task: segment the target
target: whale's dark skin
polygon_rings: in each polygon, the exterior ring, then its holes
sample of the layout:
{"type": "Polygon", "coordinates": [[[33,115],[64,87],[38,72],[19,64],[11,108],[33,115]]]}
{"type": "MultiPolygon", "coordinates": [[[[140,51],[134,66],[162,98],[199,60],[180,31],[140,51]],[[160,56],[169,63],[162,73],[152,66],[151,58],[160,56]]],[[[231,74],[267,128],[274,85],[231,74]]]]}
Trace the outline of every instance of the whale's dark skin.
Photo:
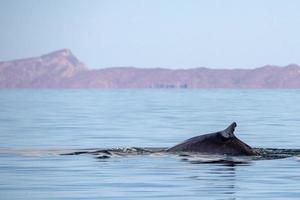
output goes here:
{"type": "Polygon", "coordinates": [[[189,139],[179,144],[167,149],[167,152],[192,152],[212,154],[217,154],[237,156],[249,156],[258,155],[259,153],[248,145],[237,138],[234,134],[235,127],[238,125],[234,122],[225,129],[225,130],[213,133],[197,136],[189,139]]]}

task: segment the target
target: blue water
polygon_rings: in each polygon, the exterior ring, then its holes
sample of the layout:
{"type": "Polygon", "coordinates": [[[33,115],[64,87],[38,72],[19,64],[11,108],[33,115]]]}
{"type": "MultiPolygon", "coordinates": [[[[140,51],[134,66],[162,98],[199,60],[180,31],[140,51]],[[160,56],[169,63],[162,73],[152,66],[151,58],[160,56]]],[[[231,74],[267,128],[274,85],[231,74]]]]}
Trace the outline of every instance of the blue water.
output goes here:
{"type": "Polygon", "coordinates": [[[104,160],[100,160],[88,155],[62,156],[45,152],[45,150],[58,150],[88,148],[125,147],[167,147],[193,136],[223,129],[233,121],[237,121],[236,135],[251,146],[258,147],[289,148],[300,148],[300,90],[227,90],[223,89],[209,90],[97,90],[0,90],[0,199],[140,199],[266,199],[300,199],[300,158],[296,157],[276,160],[262,160],[240,165],[210,164],[194,164],[183,161],[173,156],[155,156],[147,155],[116,157],[104,160]]]}

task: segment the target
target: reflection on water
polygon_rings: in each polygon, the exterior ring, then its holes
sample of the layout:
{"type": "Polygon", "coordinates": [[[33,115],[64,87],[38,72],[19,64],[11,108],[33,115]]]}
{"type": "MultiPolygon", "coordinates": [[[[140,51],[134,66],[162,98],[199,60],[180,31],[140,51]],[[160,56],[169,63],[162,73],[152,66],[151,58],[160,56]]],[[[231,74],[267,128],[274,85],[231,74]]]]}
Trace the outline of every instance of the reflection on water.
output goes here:
{"type": "Polygon", "coordinates": [[[58,199],[142,199],[212,199],[216,200],[249,199],[282,199],[297,200],[300,195],[300,166],[299,155],[296,151],[291,157],[285,149],[300,149],[300,115],[300,94],[299,90],[0,90],[0,199],[58,199]],[[237,121],[238,125],[236,135],[252,146],[283,149],[276,151],[276,155],[282,155],[281,159],[254,159],[202,156],[167,155],[162,153],[146,153],[140,154],[133,151],[130,155],[122,154],[103,159],[106,154],[86,154],[66,155],[79,150],[96,148],[129,147],[168,147],[196,135],[224,129],[231,121],[237,121]]]}
{"type": "Polygon", "coordinates": [[[133,155],[114,157],[107,159],[97,159],[92,155],[88,154],[71,156],[47,155],[23,155],[7,153],[2,153],[0,166],[1,186],[1,199],[84,199],[144,199],[161,198],[165,199],[178,198],[196,199],[202,197],[209,199],[235,199],[273,197],[272,191],[276,193],[275,199],[284,196],[288,199],[297,199],[299,194],[298,190],[300,178],[300,163],[295,161],[295,157],[273,160],[259,160],[241,164],[237,163],[211,163],[195,162],[187,160],[180,162],[180,157],[173,155],[133,155]],[[283,191],[280,196],[277,191],[283,191]]]}

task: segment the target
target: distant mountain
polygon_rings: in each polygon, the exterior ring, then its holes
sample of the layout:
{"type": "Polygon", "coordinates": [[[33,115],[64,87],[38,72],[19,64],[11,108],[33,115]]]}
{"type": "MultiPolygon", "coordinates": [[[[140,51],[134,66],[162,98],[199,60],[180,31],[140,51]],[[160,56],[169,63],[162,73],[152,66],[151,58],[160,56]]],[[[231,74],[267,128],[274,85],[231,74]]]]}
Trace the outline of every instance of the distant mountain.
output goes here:
{"type": "Polygon", "coordinates": [[[70,50],[65,49],[57,51],[42,56],[11,61],[5,62],[0,62],[0,87],[5,88],[5,87],[12,88],[52,88],[61,87],[69,79],[81,71],[87,70],[87,68],[72,54],[70,50]]]}
{"type": "Polygon", "coordinates": [[[93,70],[89,69],[82,63],[67,49],[63,49],[42,56],[5,62],[0,62],[0,88],[300,88],[300,66],[293,64],[285,67],[271,66],[266,66],[254,69],[211,69],[205,68],[183,69],[173,70],[169,69],[157,68],[146,69],[130,67],[119,67],[93,70]]]}

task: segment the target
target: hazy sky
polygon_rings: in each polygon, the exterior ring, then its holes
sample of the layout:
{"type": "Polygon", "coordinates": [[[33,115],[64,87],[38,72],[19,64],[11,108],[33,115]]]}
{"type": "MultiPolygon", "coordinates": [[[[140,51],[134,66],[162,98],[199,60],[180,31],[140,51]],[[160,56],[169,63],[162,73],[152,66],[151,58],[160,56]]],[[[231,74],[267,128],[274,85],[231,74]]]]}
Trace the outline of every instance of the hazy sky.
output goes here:
{"type": "Polygon", "coordinates": [[[50,0],[0,0],[0,61],[39,55],[63,48],[69,48],[82,61],[92,68],[100,68],[114,66],[185,68],[204,66],[212,68],[253,68],[267,64],[286,65],[290,63],[300,63],[300,0],[251,0],[247,1],[235,0],[208,0],[204,1],[198,0],[149,0],[145,1],[141,0],[50,0]]]}

